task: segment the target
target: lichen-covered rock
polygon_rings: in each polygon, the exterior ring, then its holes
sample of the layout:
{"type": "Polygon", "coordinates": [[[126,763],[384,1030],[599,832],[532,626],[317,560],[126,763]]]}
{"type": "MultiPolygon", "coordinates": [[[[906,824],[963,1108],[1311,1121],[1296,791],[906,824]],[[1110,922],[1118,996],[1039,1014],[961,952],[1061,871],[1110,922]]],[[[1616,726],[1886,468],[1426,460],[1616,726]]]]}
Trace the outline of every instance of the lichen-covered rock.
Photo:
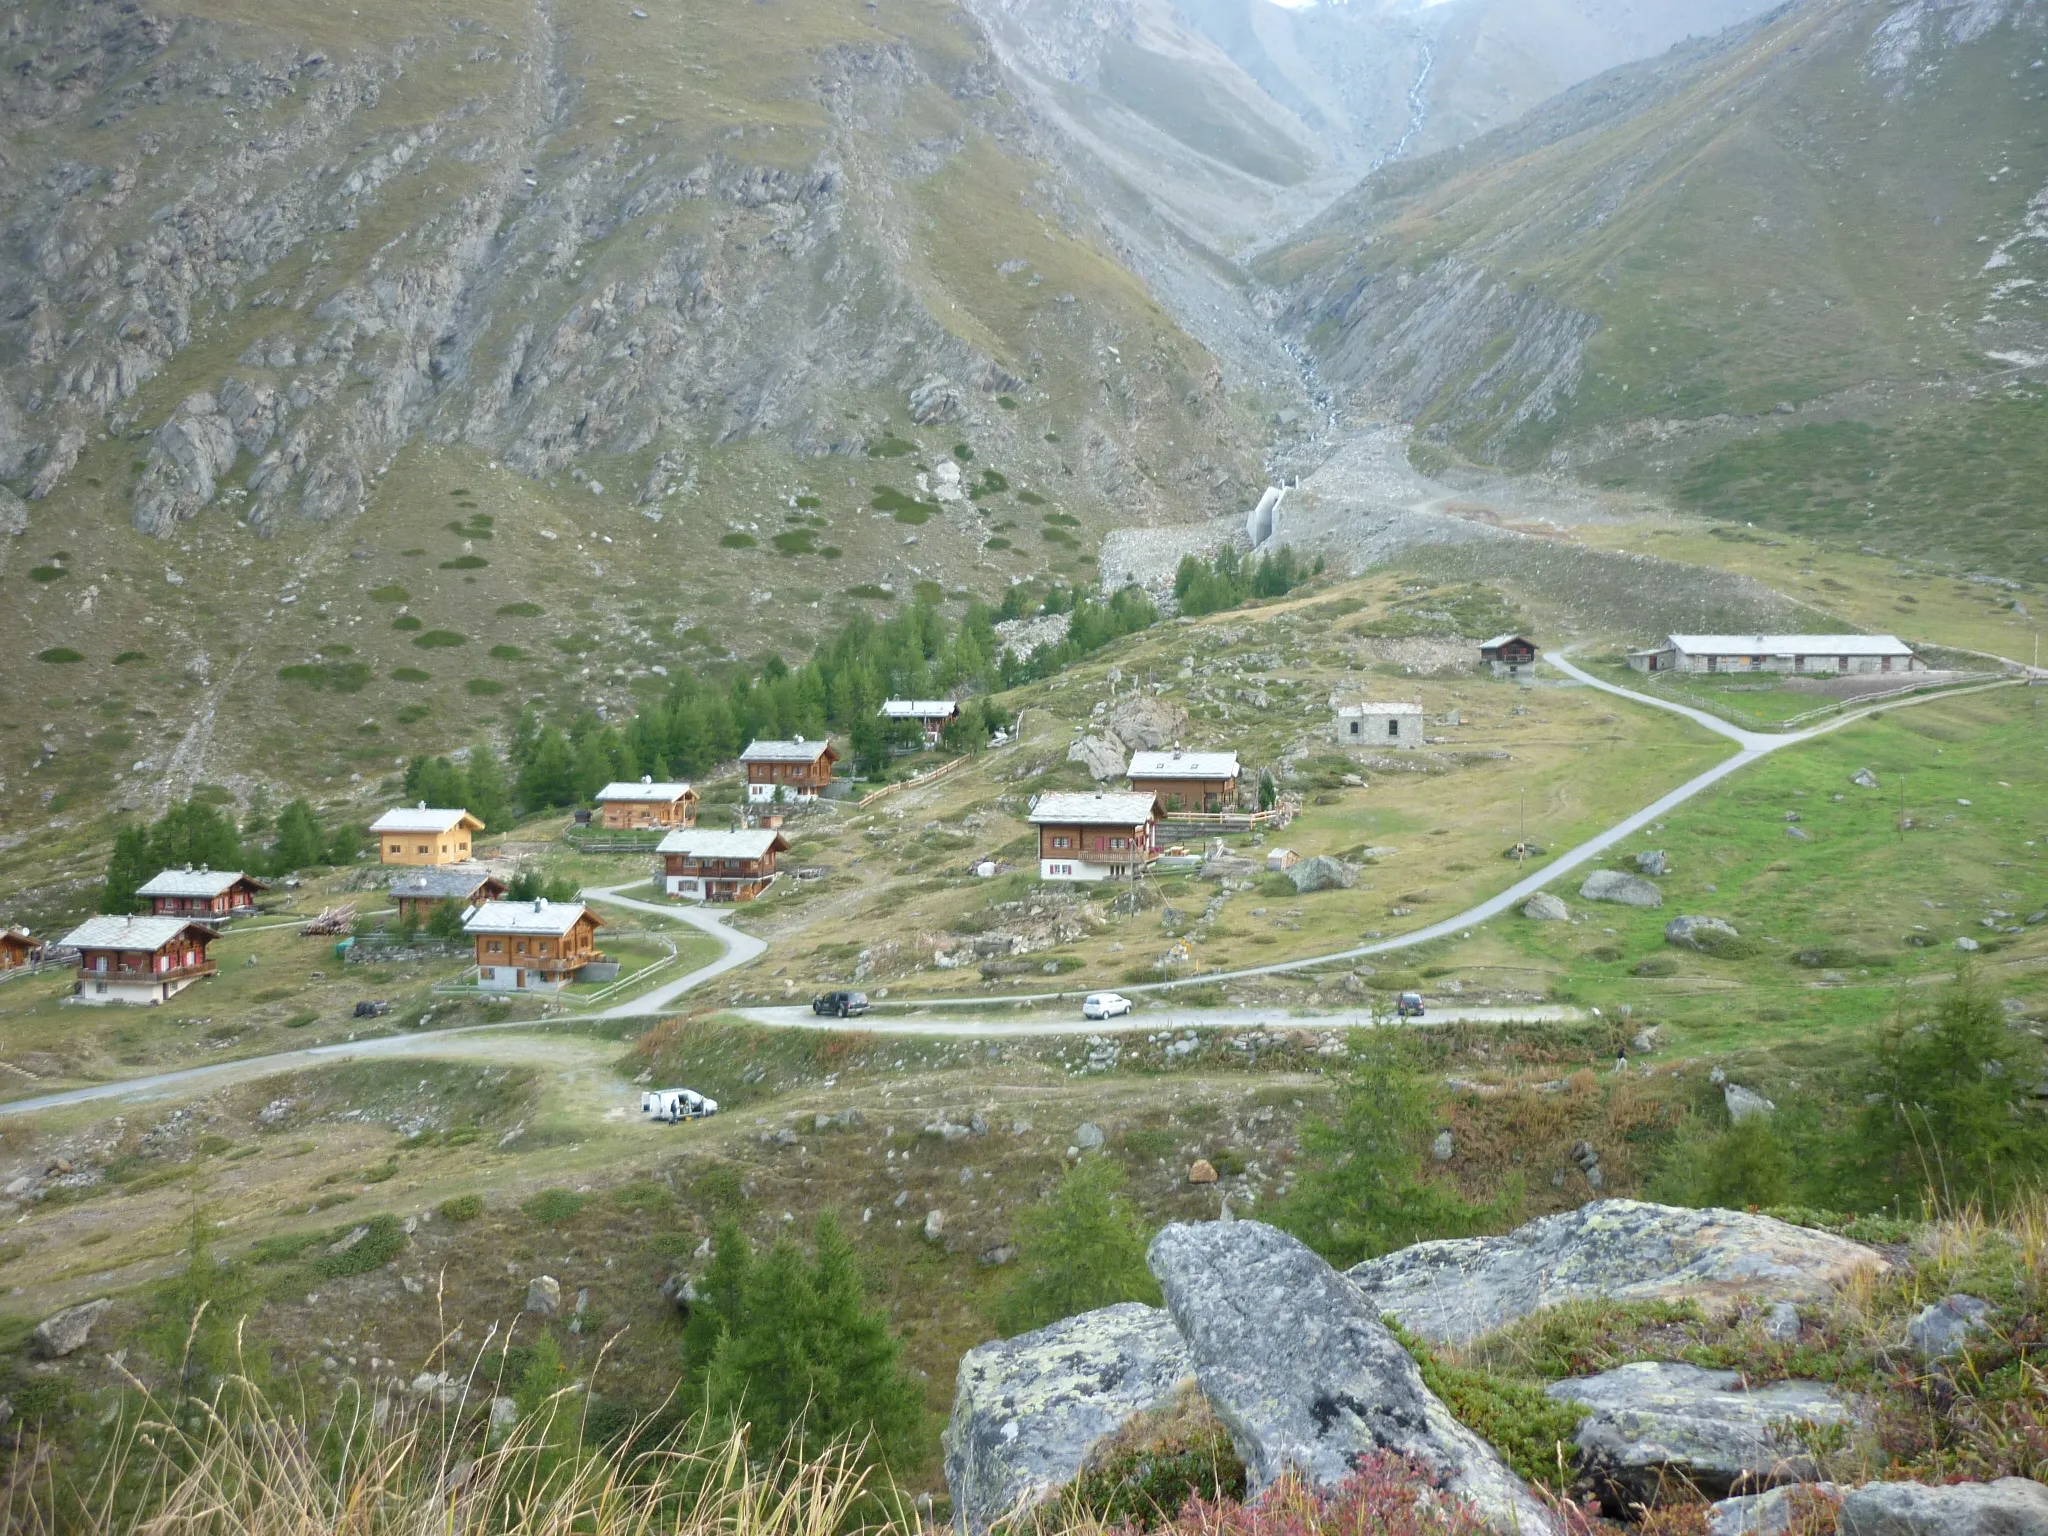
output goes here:
{"type": "Polygon", "coordinates": [[[1803,1483],[1777,1487],[1758,1494],[1740,1495],[1714,1503],[1706,1513],[1706,1536],[1788,1536],[1795,1528],[1795,1520],[1825,1519],[1840,1507],[1840,1490],[1834,1483],[1803,1483]]]}
{"type": "Polygon", "coordinates": [[[1565,902],[1549,892],[1538,892],[1527,900],[1522,909],[1522,915],[1531,921],[1548,922],[1562,922],[1570,920],[1570,910],[1565,902]]]}
{"type": "Polygon", "coordinates": [[[1661,907],[1663,903],[1662,891],[1652,882],[1638,876],[1610,870],[1596,870],[1581,884],[1580,893],[1582,899],[1616,903],[1645,908],[1661,907]]]}
{"type": "Polygon", "coordinates": [[[1723,1085],[1724,1104],[1732,1123],[1738,1124],[1753,1118],[1770,1115],[1775,1109],[1774,1102],[1751,1089],[1731,1082],[1723,1085]]]}
{"type": "Polygon", "coordinates": [[[1707,935],[1713,935],[1725,939],[1739,938],[1738,930],[1721,918],[1683,915],[1670,920],[1665,926],[1664,936],[1667,943],[1698,949],[1707,947],[1714,941],[1707,935]]]}
{"type": "Polygon", "coordinates": [[[1908,1324],[1908,1337],[1915,1350],[1930,1360],[1959,1354],[1970,1335],[1984,1330],[1994,1309],[1990,1302],[1958,1292],[1922,1309],[1908,1324]]]}
{"type": "Polygon", "coordinates": [[[1231,1432],[1253,1490],[1263,1489],[1292,1467],[1320,1486],[1341,1482],[1359,1455],[1382,1449],[1412,1458],[1440,1476],[1448,1490],[1468,1499],[1492,1530],[1547,1536],[1557,1529],[1549,1514],[1483,1439],[1459,1423],[1425,1385],[1414,1362],[1359,1291],[1300,1241],[1261,1222],[1169,1224],[1153,1239],[1147,1258],[1191,1356],[1199,1387],[1231,1432]]]}
{"type": "Polygon", "coordinates": [[[1149,694],[1133,694],[1117,702],[1108,712],[1104,722],[1108,734],[1120,741],[1129,751],[1156,750],[1186,739],[1194,729],[1188,710],[1178,704],[1149,694]]]}
{"type": "Polygon", "coordinates": [[[1305,894],[1334,889],[1349,889],[1356,884],[1356,872],[1351,866],[1338,859],[1324,854],[1298,862],[1286,871],[1297,892],[1305,894]]]}
{"type": "Polygon", "coordinates": [[[103,1298],[65,1309],[43,1320],[32,1332],[31,1341],[33,1352],[42,1358],[53,1359],[67,1356],[84,1346],[101,1315],[111,1306],[111,1300],[103,1298]]]}
{"type": "Polygon", "coordinates": [[[1092,1447],[1136,1414],[1165,1401],[1192,1372],[1191,1360],[1170,1317],[1159,1309],[1130,1302],[1069,1318],[1037,1331],[973,1348],[961,1359],[950,1421],[944,1435],[945,1468],[957,1530],[978,1536],[1000,1517],[1042,1500],[1070,1482],[1081,1470],[1092,1447]]]}
{"type": "Polygon", "coordinates": [[[1669,872],[1670,866],[1665,850],[1648,850],[1637,853],[1633,858],[1639,872],[1650,877],[1661,877],[1669,872]]]}
{"type": "Polygon", "coordinates": [[[1128,762],[1128,754],[1119,741],[1103,736],[1081,735],[1069,746],[1067,761],[1081,763],[1094,781],[1103,782],[1122,777],[1128,762]]]}
{"type": "Polygon", "coordinates": [[[1860,1487],[1844,1495],[1839,1520],[1839,1536],[2048,1536],[2048,1488],[2030,1479],[2007,1477],[1988,1483],[1967,1483],[1935,1487],[1909,1482],[1877,1482],[1860,1487]]]}
{"type": "Polygon", "coordinates": [[[1429,1241],[1359,1265],[1348,1272],[1377,1312],[1394,1314],[1407,1329],[1432,1340],[1462,1343],[1545,1307],[1595,1296],[1619,1300],[1692,1299],[1723,1305],[1745,1296],[1762,1302],[1815,1300],[1860,1269],[1887,1270],[1883,1258],[1862,1244],[1758,1215],[1722,1209],[1695,1210],[1627,1200],[1605,1200],[1534,1221],[1499,1237],[1429,1241]]]}
{"type": "Polygon", "coordinates": [[[1590,1377],[1556,1382],[1546,1389],[1548,1396],[1591,1408],[1575,1435],[1582,1466],[1592,1477],[1611,1513],[1655,1501],[1661,1492],[1688,1485],[1711,1499],[1814,1476],[1813,1463],[1787,1425],[1803,1422],[1835,1426],[1849,1420],[1850,1409],[1819,1382],[1786,1381],[1744,1390],[1739,1373],[1707,1370],[1684,1364],[1639,1361],[1590,1377]]]}

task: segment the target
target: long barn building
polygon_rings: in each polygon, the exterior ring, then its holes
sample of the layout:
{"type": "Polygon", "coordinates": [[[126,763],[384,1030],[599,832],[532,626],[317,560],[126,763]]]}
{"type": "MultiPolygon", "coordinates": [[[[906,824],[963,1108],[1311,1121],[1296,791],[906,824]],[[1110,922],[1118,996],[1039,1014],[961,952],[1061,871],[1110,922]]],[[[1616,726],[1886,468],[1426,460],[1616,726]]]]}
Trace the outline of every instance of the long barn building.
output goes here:
{"type": "Polygon", "coordinates": [[[1708,673],[1755,672],[1813,675],[1843,675],[1927,671],[1927,666],[1908,645],[1893,635],[1805,634],[1753,635],[1711,635],[1671,634],[1662,645],[1629,652],[1628,663],[1636,671],[1708,673]]]}

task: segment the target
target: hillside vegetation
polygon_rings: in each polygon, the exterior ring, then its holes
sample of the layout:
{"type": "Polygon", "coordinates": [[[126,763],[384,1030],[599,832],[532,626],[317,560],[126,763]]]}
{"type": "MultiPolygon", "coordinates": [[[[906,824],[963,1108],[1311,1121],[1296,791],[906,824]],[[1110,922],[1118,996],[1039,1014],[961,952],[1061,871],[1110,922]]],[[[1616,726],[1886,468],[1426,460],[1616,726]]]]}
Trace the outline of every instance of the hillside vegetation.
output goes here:
{"type": "Polygon", "coordinates": [[[1897,555],[1926,549],[2010,576],[2048,556],[2026,495],[2041,454],[2040,325],[2027,296],[2043,272],[2039,193],[2048,183],[2048,138],[2042,132],[2048,23],[2036,5],[1889,8],[1862,0],[1807,0],[1709,46],[1600,78],[1464,149],[1385,171],[1260,266],[1289,296],[1284,321],[1356,402],[1416,420],[1421,442],[1493,464],[1573,470],[1609,486],[1659,489],[1704,512],[1876,544],[1897,555]]]}

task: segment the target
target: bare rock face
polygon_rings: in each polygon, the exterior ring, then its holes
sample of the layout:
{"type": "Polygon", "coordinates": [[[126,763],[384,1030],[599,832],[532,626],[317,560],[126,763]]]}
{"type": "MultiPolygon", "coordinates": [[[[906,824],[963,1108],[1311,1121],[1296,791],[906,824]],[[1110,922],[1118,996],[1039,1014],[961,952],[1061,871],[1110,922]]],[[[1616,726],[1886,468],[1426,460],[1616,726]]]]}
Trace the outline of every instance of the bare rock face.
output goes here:
{"type": "Polygon", "coordinates": [[[1932,1487],[1910,1482],[1877,1482],[1856,1489],[1844,1495],[1839,1520],[1840,1536],[2048,1536],[2048,1488],[2030,1479],[2008,1477],[1993,1482],[1932,1487]]]}
{"type": "Polygon", "coordinates": [[[1084,735],[1076,739],[1068,749],[1067,761],[1081,763],[1096,782],[1105,782],[1122,777],[1128,762],[1128,753],[1121,743],[1108,737],[1084,735]]]}
{"type": "Polygon", "coordinates": [[[1109,710],[1104,723],[1107,733],[1121,742],[1128,751],[1156,750],[1186,739],[1193,730],[1192,719],[1182,706],[1156,696],[1137,694],[1120,701],[1109,710]]]}
{"type": "Polygon", "coordinates": [[[1570,909],[1564,901],[1549,892],[1538,892],[1525,902],[1522,909],[1523,916],[1531,921],[1544,922],[1568,922],[1570,918],[1570,909]]]}
{"type": "Polygon", "coordinates": [[[86,1344],[93,1328],[101,1316],[111,1305],[111,1300],[102,1298],[63,1310],[47,1318],[34,1329],[30,1340],[34,1353],[45,1359],[55,1359],[70,1355],[86,1344]]]}
{"type": "Polygon", "coordinates": [[[4,486],[0,486],[0,536],[15,537],[26,533],[29,525],[27,505],[22,499],[4,486]]]}
{"type": "Polygon", "coordinates": [[[557,1278],[541,1274],[531,1281],[524,1304],[524,1311],[544,1318],[557,1316],[561,1309],[561,1288],[557,1278]]]}
{"type": "Polygon", "coordinates": [[[1715,940],[1704,936],[1713,935],[1728,939],[1739,938],[1738,930],[1724,920],[1716,917],[1678,916],[1666,923],[1664,936],[1667,943],[1697,949],[1709,947],[1715,940]]]}
{"type": "Polygon", "coordinates": [[[1298,1240],[1261,1222],[1169,1224],[1154,1239],[1147,1256],[1192,1359],[1196,1382],[1232,1435],[1255,1489],[1266,1487],[1291,1467],[1321,1486],[1340,1482],[1361,1454],[1383,1449],[1413,1458],[1442,1477],[1448,1490],[1469,1500],[1491,1529],[1528,1536],[1552,1536],[1557,1529],[1549,1513],[1478,1435],[1461,1425],[1424,1384],[1414,1361],[1380,1320],[1371,1301],[1298,1240]]]}
{"type": "Polygon", "coordinates": [[[1840,1490],[1832,1482],[1785,1485],[1758,1494],[1741,1495],[1714,1503],[1706,1513],[1706,1536],[1790,1536],[1796,1521],[1834,1512],[1840,1505],[1840,1490]]]}
{"type": "Polygon", "coordinates": [[[1651,1502],[1661,1490],[1687,1484],[1710,1499],[1811,1478],[1815,1467],[1788,1426],[1799,1421],[1832,1426],[1849,1421],[1851,1409],[1820,1383],[1790,1381],[1744,1390],[1738,1373],[1706,1370],[1684,1364],[1640,1361],[1592,1377],[1556,1382],[1545,1390],[1550,1397],[1590,1408],[1575,1437],[1583,1467],[1592,1477],[1611,1513],[1651,1502]]]}
{"type": "Polygon", "coordinates": [[[1501,1237],[1428,1241],[1352,1268],[1348,1277],[1364,1291],[1374,1314],[1391,1313],[1409,1330],[1434,1341],[1467,1341],[1545,1307],[1583,1298],[1642,1300],[1691,1298],[1712,1306],[1745,1297],[1764,1302],[1815,1300],[1861,1269],[1887,1270],[1883,1257],[1861,1244],[1766,1217],[1722,1209],[1695,1210],[1627,1200],[1606,1200],[1533,1221],[1501,1237]]]}
{"type": "Polygon", "coordinates": [[[979,1536],[997,1519],[1045,1499],[1079,1474],[1090,1448],[1134,1415],[1166,1400],[1192,1369],[1187,1351],[1167,1313],[1132,1302],[1062,1320],[1041,1330],[970,1349],[959,1365],[952,1416],[944,1435],[945,1468],[958,1532],[979,1536]]]}
{"type": "Polygon", "coordinates": [[[1615,903],[1645,908],[1661,907],[1663,903],[1662,891],[1649,880],[1617,871],[1599,870],[1589,875],[1579,889],[1582,899],[1615,903]]]}

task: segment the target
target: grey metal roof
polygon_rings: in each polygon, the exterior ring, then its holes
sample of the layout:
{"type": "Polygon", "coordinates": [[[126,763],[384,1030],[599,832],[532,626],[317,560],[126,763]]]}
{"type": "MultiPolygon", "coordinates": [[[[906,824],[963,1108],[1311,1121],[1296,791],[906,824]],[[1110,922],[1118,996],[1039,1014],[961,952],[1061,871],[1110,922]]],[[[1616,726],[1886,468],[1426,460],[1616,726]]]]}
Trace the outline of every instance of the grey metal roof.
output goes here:
{"type": "Polygon", "coordinates": [[[798,738],[794,740],[757,740],[750,743],[740,756],[740,762],[783,762],[806,763],[813,762],[830,747],[829,739],[810,741],[798,738]]]}
{"type": "Polygon", "coordinates": [[[1032,824],[1061,824],[1133,827],[1152,819],[1156,812],[1158,798],[1150,792],[1127,791],[1123,792],[1050,792],[1040,796],[1031,809],[1028,819],[1032,824]]]}
{"type": "Polygon", "coordinates": [[[950,699],[889,699],[882,704],[880,712],[884,717],[918,719],[950,718],[958,712],[958,702],[950,699]]]}
{"type": "Polygon", "coordinates": [[[148,917],[103,915],[94,917],[76,927],[59,942],[65,947],[153,951],[175,940],[190,929],[212,938],[214,933],[203,925],[178,917],[148,917]]]}
{"type": "Polygon", "coordinates": [[[463,808],[431,808],[422,806],[395,808],[386,812],[372,823],[369,830],[374,833],[442,833],[453,829],[465,819],[472,820],[479,831],[483,824],[463,808]]]}
{"type": "Polygon", "coordinates": [[[262,882],[253,880],[240,871],[217,871],[187,868],[163,870],[137,889],[137,895],[148,897],[160,896],[198,898],[210,898],[223,894],[238,882],[247,879],[260,890],[266,888],[262,882]]]}
{"type": "Polygon", "coordinates": [[[716,830],[687,829],[670,832],[656,848],[659,853],[701,858],[756,859],[763,857],[774,846],[789,847],[787,840],[776,829],[716,830]]]}
{"type": "Polygon", "coordinates": [[[1892,635],[1809,634],[1671,634],[1667,645],[1690,654],[1713,655],[1791,655],[1912,656],[1912,648],[1892,635]]]}
{"type": "Polygon", "coordinates": [[[1490,649],[1500,647],[1511,641],[1522,641],[1533,646],[1534,642],[1517,632],[1507,632],[1481,642],[1480,649],[1490,649]]]}
{"type": "Polygon", "coordinates": [[[1423,712],[1418,704],[1402,702],[1362,702],[1340,706],[1336,711],[1339,716],[1357,715],[1362,716],[1419,715],[1423,712]]]}
{"type": "Polygon", "coordinates": [[[621,781],[608,784],[594,796],[597,802],[672,803],[693,794],[692,786],[686,782],[658,782],[644,778],[638,782],[621,781]]]}
{"type": "Polygon", "coordinates": [[[390,896],[431,899],[466,899],[487,881],[493,878],[489,870],[479,865],[453,865],[418,869],[394,876],[389,885],[390,896]]]}
{"type": "Polygon", "coordinates": [[[1133,754],[1127,772],[1129,778],[1149,777],[1195,779],[1222,779],[1238,777],[1240,772],[1238,754],[1227,751],[1193,752],[1175,749],[1140,751],[1133,754]]]}
{"type": "Polygon", "coordinates": [[[555,936],[566,935],[588,910],[581,902],[550,902],[543,899],[532,901],[492,901],[480,905],[465,918],[464,927],[467,933],[555,936]]]}

